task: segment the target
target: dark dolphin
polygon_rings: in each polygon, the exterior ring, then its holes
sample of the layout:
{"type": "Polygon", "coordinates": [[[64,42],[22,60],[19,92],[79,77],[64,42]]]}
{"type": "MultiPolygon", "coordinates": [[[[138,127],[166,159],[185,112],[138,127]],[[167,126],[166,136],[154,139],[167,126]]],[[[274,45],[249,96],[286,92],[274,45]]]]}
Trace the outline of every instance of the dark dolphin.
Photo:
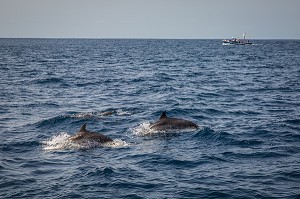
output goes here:
{"type": "Polygon", "coordinates": [[[117,112],[115,111],[107,111],[105,112],[99,112],[101,113],[97,112],[83,113],[74,114],[72,117],[79,118],[87,119],[92,118],[101,119],[103,115],[104,116],[109,116],[117,112]]]}
{"type": "Polygon", "coordinates": [[[150,125],[150,129],[161,131],[168,130],[173,130],[192,129],[198,129],[199,127],[198,125],[190,121],[182,119],[176,118],[171,118],[167,117],[166,112],[167,111],[164,111],[158,121],[150,125]]]}
{"type": "Polygon", "coordinates": [[[99,133],[87,131],[86,128],[86,123],[84,123],[81,127],[78,133],[76,133],[73,137],[72,135],[69,139],[73,141],[79,142],[90,141],[101,143],[111,142],[114,141],[110,138],[106,136],[99,133]]]}
{"type": "Polygon", "coordinates": [[[111,115],[117,111],[105,111],[107,112],[102,112],[101,115],[103,116],[107,116],[111,115]]]}

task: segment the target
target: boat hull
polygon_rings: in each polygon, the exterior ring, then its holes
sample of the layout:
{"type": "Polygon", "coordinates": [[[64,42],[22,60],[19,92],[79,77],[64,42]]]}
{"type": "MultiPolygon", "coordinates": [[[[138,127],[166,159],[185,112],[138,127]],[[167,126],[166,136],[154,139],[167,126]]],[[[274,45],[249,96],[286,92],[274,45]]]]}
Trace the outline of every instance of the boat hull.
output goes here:
{"type": "Polygon", "coordinates": [[[240,43],[232,42],[223,42],[222,46],[223,45],[250,45],[253,43],[249,42],[244,42],[246,43],[242,42],[240,43]]]}

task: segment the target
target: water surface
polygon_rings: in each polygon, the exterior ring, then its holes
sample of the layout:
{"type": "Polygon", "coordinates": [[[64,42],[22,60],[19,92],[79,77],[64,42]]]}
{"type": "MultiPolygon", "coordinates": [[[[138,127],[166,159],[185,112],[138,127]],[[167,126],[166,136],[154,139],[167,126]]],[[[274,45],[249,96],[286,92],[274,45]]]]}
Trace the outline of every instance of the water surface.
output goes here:
{"type": "Polygon", "coordinates": [[[249,46],[222,46],[220,40],[138,40],[38,39],[0,39],[0,136],[0,150],[1,154],[0,171],[0,198],[283,198],[300,198],[300,101],[300,40],[258,40],[249,46]],[[191,120],[201,126],[200,130],[162,133],[149,133],[149,124],[157,120],[165,109],[169,116],[191,120]],[[116,141],[112,144],[103,146],[80,146],[68,142],[68,137],[76,133],[85,121],[89,130],[103,133],[116,141]],[[102,115],[107,111],[113,111],[113,115],[102,115]]]}

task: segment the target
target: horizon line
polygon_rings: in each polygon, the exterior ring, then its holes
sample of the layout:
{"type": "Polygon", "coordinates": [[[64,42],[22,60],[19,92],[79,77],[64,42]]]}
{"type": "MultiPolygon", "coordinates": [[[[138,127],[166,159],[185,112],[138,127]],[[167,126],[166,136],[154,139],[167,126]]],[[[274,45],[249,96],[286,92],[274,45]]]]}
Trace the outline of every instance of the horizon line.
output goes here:
{"type": "MultiPolygon", "coordinates": [[[[92,39],[114,40],[156,40],[221,40],[226,38],[154,38],[140,37],[142,38],[136,37],[127,37],[129,38],[123,37],[125,38],[119,37],[77,37],[0,37],[0,39],[92,39]]],[[[247,40],[300,40],[300,38],[251,38],[247,38],[247,40]]]]}

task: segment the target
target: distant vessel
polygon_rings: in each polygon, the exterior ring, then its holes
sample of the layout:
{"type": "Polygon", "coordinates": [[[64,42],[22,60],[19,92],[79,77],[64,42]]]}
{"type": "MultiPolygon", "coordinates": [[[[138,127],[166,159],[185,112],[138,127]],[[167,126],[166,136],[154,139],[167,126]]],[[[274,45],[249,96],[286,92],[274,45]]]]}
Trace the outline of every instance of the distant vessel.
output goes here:
{"type": "Polygon", "coordinates": [[[244,32],[243,37],[243,39],[240,39],[233,37],[230,39],[226,39],[222,40],[223,44],[221,45],[250,45],[253,43],[251,42],[247,39],[246,40],[246,35],[244,32]]]}

